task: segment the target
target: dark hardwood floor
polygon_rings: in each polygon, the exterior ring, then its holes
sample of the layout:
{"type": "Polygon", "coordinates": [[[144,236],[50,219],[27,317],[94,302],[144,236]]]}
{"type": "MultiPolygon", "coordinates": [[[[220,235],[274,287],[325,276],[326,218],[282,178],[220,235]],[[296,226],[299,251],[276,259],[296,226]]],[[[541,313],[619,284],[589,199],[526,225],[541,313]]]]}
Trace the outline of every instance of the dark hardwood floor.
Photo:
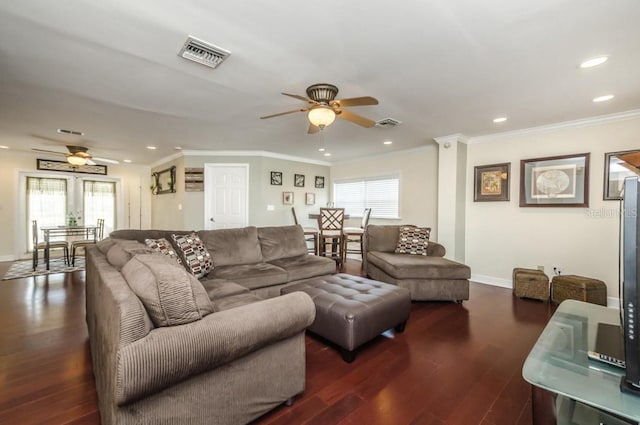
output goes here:
{"type": "MultiPolygon", "coordinates": [[[[447,302],[413,302],[410,319],[404,332],[397,335],[390,331],[363,347],[352,364],[343,362],[338,352],[313,336],[307,336],[307,389],[290,407],[280,406],[254,423],[267,425],[282,424],[481,424],[486,425],[531,424],[531,390],[520,374],[523,362],[555,307],[540,302],[513,298],[510,290],[471,283],[471,299],[461,305],[447,302]]],[[[0,282],[0,424],[100,424],[84,315],[84,271],[0,282]]],[[[360,262],[348,261],[346,272],[360,274],[360,262]]],[[[4,274],[10,263],[0,263],[0,276],[4,274]]]]}

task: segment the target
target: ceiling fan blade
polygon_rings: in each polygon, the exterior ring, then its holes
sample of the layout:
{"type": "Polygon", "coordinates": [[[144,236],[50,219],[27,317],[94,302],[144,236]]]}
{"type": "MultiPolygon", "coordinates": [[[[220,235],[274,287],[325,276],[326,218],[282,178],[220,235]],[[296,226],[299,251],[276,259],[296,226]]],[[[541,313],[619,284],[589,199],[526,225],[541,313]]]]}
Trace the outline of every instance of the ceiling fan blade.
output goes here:
{"type": "Polygon", "coordinates": [[[120,162],[116,160],[105,158],[97,157],[93,157],[92,159],[97,161],[112,164],[119,164],[120,162]]]}
{"type": "Polygon", "coordinates": [[[309,134],[314,134],[319,132],[320,130],[320,128],[312,124],[309,124],[308,133],[309,134]]]}
{"type": "Polygon", "coordinates": [[[298,95],[286,93],[283,92],[282,94],[287,96],[295,98],[306,102],[312,104],[318,104],[318,102],[306,97],[298,95]]]}
{"type": "Polygon", "coordinates": [[[289,114],[299,112],[304,112],[309,110],[309,108],[301,108],[299,109],[293,110],[281,113],[274,114],[260,117],[260,119],[266,119],[275,117],[289,114]]]}
{"type": "Polygon", "coordinates": [[[359,125],[365,127],[369,128],[375,126],[375,122],[369,119],[351,112],[347,110],[343,109],[342,110],[336,111],[336,115],[341,118],[359,125]]]}
{"type": "Polygon", "coordinates": [[[66,156],[68,154],[66,153],[53,151],[47,150],[42,149],[32,148],[33,151],[37,151],[40,152],[53,154],[66,156]]]}
{"type": "Polygon", "coordinates": [[[374,98],[369,96],[360,97],[341,99],[336,100],[331,102],[332,106],[335,103],[340,107],[359,106],[378,105],[378,100],[374,98]]]}

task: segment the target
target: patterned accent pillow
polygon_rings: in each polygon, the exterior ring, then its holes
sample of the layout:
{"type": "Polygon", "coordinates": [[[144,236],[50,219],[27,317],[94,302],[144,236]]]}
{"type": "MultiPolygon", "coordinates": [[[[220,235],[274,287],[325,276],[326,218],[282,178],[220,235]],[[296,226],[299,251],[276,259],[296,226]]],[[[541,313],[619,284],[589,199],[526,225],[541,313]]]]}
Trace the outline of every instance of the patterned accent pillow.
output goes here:
{"type": "Polygon", "coordinates": [[[164,238],[158,239],[145,239],[145,244],[150,247],[154,251],[160,253],[169,257],[175,260],[178,264],[182,264],[182,260],[178,256],[170,242],[164,238]]]}
{"type": "Polygon", "coordinates": [[[198,279],[207,275],[213,268],[211,257],[201,240],[195,232],[187,235],[180,235],[172,234],[172,238],[178,247],[178,254],[181,258],[187,270],[193,274],[198,279]]]}
{"type": "Polygon", "coordinates": [[[431,228],[421,228],[413,226],[401,226],[399,230],[399,236],[397,246],[395,250],[395,253],[418,255],[426,256],[431,228]]]}

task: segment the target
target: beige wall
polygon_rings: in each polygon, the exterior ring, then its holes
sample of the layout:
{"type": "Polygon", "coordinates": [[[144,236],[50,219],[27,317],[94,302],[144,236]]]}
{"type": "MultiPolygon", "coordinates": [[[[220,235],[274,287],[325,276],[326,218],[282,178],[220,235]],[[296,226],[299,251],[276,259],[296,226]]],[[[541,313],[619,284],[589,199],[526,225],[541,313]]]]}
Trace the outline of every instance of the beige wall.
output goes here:
{"type": "MultiPolygon", "coordinates": [[[[46,155],[2,149],[0,153],[0,205],[0,238],[2,242],[0,246],[0,259],[5,261],[25,257],[25,251],[19,248],[24,245],[23,239],[26,231],[24,220],[21,216],[24,212],[24,205],[20,204],[19,183],[20,172],[36,171],[36,159],[41,158],[58,160],[61,158],[46,158],[46,155]]],[[[150,218],[149,167],[129,164],[108,165],[108,177],[119,180],[122,193],[117,194],[117,228],[148,228],[150,224],[150,218]]],[[[62,176],[73,176],[73,173],[50,172],[49,175],[62,176]]]]}
{"type": "Polygon", "coordinates": [[[154,167],[153,172],[177,165],[177,193],[153,196],[153,227],[168,229],[202,229],[204,225],[204,192],[185,192],[184,175],[184,168],[201,168],[206,164],[223,163],[249,164],[249,225],[264,226],[294,224],[290,208],[294,206],[302,225],[314,224],[307,217],[308,213],[316,210],[328,202],[330,171],[328,166],[266,156],[252,156],[188,155],[154,167]],[[270,185],[270,171],[279,171],[283,173],[283,186],[270,185]],[[282,191],[294,191],[294,205],[283,205],[282,198],[282,191]],[[298,188],[293,185],[294,174],[305,174],[305,188],[298,188]],[[306,192],[316,193],[316,205],[305,205],[305,196],[306,192]],[[325,176],[325,188],[319,189],[314,187],[315,176],[325,176]],[[269,205],[273,205],[273,210],[268,210],[269,205]]]}
{"type": "Polygon", "coordinates": [[[609,297],[618,298],[618,220],[619,201],[603,201],[604,153],[608,152],[640,148],[640,119],[636,119],[574,128],[568,128],[536,134],[513,136],[477,143],[472,140],[468,148],[466,204],[466,263],[470,266],[475,280],[510,286],[512,269],[516,267],[529,267],[544,266],[546,274],[552,276],[554,266],[560,266],[564,274],[575,274],[599,278],[607,283],[609,297]],[[589,192],[590,208],[519,208],[520,159],[584,153],[590,152],[589,192]],[[473,202],[473,166],[498,163],[511,162],[510,202],[473,202]]]}
{"type": "MultiPolygon", "coordinates": [[[[332,182],[336,180],[380,175],[396,172],[400,173],[400,220],[376,219],[371,219],[370,224],[412,224],[423,226],[432,227],[432,239],[437,239],[437,211],[438,147],[434,144],[423,148],[355,161],[351,161],[337,164],[331,167],[331,178],[332,182]]],[[[359,226],[359,219],[351,219],[347,226],[359,226]]]]}

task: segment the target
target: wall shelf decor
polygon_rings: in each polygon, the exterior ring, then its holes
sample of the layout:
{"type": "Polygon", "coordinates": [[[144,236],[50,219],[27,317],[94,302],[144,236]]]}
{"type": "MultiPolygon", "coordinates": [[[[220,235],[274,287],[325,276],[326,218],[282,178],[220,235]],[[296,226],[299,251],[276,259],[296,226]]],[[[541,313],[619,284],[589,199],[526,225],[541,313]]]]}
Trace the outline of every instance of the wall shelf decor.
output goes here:
{"type": "Polygon", "coordinates": [[[153,184],[152,189],[153,194],[160,194],[175,193],[176,191],[175,187],[176,179],[176,166],[171,167],[158,172],[154,172],[152,175],[153,184]]]}
{"type": "Polygon", "coordinates": [[[65,161],[48,160],[42,159],[37,159],[37,169],[40,170],[54,171],[92,174],[107,175],[107,166],[98,164],[92,165],[87,165],[75,166],[65,161]]]}
{"type": "Polygon", "coordinates": [[[204,168],[185,168],[185,192],[195,192],[204,191],[204,168]]]}
{"type": "Polygon", "coordinates": [[[520,207],[589,207],[589,153],[578,154],[521,160],[520,193],[520,207]]]}

